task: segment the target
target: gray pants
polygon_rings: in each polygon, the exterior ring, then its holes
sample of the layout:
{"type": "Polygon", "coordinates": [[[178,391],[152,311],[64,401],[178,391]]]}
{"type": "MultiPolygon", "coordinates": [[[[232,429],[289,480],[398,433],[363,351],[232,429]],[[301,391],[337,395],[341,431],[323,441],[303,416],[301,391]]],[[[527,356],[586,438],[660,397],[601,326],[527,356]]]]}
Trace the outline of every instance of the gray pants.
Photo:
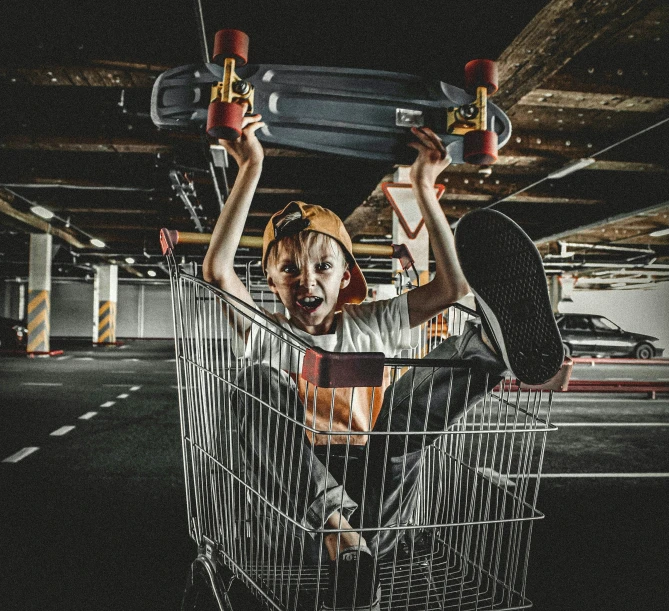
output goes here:
{"type": "MultiPolygon", "coordinates": [[[[252,481],[254,489],[293,520],[308,529],[322,529],[328,518],[337,510],[366,538],[368,546],[381,556],[391,550],[397,538],[397,530],[386,530],[381,527],[400,526],[409,523],[417,499],[419,477],[425,448],[435,441],[441,433],[461,417],[466,407],[474,405],[502,379],[506,370],[504,363],[482,341],[477,327],[468,322],[463,335],[448,338],[427,355],[424,359],[466,359],[472,363],[472,369],[434,368],[426,362],[425,367],[414,367],[387,389],[373,432],[383,433],[406,432],[411,434],[371,434],[366,446],[351,446],[325,452],[326,446],[311,446],[304,433],[304,408],[298,398],[294,383],[287,373],[262,364],[252,365],[239,374],[237,384],[242,390],[233,393],[232,406],[238,422],[240,450],[246,478],[252,481]],[[267,407],[267,403],[281,408],[280,414],[267,407]],[[345,470],[340,467],[345,462],[349,468],[345,470]]],[[[283,517],[280,532],[290,531],[295,535],[299,529],[283,517]]],[[[306,547],[321,544],[304,537],[306,547]]],[[[308,555],[319,555],[314,549],[308,555]]]]}

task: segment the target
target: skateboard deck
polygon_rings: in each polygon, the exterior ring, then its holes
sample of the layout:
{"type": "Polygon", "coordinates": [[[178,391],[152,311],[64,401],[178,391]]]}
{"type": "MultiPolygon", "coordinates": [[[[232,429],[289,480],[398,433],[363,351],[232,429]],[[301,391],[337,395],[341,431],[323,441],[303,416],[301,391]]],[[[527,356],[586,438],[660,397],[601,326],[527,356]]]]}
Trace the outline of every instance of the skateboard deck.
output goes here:
{"type": "MultiPolygon", "coordinates": [[[[411,163],[416,153],[406,144],[414,139],[409,127],[427,126],[441,137],[455,163],[463,163],[463,136],[447,133],[447,108],[472,103],[476,98],[462,89],[437,80],[430,80],[409,74],[359,69],[280,65],[246,65],[237,68],[237,74],[256,89],[252,112],[261,114],[266,125],[255,133],[264,145],[275,145],[393,163],[411,163]]],[[[180,66],[166,71],[159,76],[153,87],[151,103],[151,118],[158,128],[204,132],[212,85],[223,79],[223,68],[216,63],[180,66]]],[[[506,114],[493,103],[487,101],[487,129],[498,133],[498,149],[508,142],[511,134],[511,123],[506,114]]]]}

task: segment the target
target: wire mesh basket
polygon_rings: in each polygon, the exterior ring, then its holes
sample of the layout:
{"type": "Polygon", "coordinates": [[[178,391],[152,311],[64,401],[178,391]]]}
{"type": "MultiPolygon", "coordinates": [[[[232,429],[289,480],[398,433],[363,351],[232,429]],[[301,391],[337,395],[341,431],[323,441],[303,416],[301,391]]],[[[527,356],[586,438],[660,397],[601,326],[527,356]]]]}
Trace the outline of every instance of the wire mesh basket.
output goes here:
{"type": "Polygon", "coordinates": [[[170,246],[167,250],[172,289],[183,455],[190,533],[200,551],[192,566],[183,609],[202,608],[206,588],[212,608],[235,609],[235,588],[241,583],[253,597],[237,607],[303,610],[322,608],[324,591],[328,588],[329,561],[324,551],[324,537],[344,531],[305,523],[304,508],[290,496],[301,474],[292,472],[320,463],[365,511],[354,527],[369,541],[378,541],[374,551],[381,592],[381,610],[457,609],[514,609],[532,606],[525,593],[533,523],[544,516],[536,508],[546,435],[555,428],[549,421],[553,390],[526,388],[509,378],[497,380],[473,401],[477,365],[465,360],[421,358],[447,338],[461,334],[477,313],[455,305],[421,327],[418,348],[392,359],[379,354],[338,354],[315,350],[259,311],[187,273],[177,265],[170,246]],[[368,387],[370,403],[381,390],[379,380],[385,375],[392,383],[402,376],[419,377],[429,383],[456,375],[468,381],[464,396],[452,392],[445,398],[457,415],[436,432],[420,426],[399,432],[375,429],[359,430],[334,431],[317,427],[307,414],[297,418],[289,406],[343,393],[350,398],[368,387]],[[394,524],[370,519],[377,497],[370,492],[391,468],[414,481],[394,524]],[[250,372],[258,370],[248,345],[269,340],[281,342],[281,350],[270,357],[269,372],[294,371],[292,384],[275,393],[250,372]],[[253,399],[267,416],[252,442],[243,435],[239,406],[253,399]],[[270,459],[282,478],[279,485],[263,482],[255,463],[270,459]],[[327,441],[319,445],[309,443],[319,436],[327,441]],[[288,439],[302,439],[298,445],[284,442],[288,439]]]}

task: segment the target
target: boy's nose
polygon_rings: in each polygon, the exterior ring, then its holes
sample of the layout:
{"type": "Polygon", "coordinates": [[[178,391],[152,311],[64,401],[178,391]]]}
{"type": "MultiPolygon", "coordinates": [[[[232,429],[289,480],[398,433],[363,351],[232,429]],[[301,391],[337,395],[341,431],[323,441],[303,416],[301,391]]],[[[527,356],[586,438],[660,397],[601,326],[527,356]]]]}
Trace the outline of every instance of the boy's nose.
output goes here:
{"type": "Polygon", "coordinates": [[[306,269],[302,271],[301,278],[301,282],[302,286],[309,287],[315,285],[315,275],[312,270],[306,269]]]}

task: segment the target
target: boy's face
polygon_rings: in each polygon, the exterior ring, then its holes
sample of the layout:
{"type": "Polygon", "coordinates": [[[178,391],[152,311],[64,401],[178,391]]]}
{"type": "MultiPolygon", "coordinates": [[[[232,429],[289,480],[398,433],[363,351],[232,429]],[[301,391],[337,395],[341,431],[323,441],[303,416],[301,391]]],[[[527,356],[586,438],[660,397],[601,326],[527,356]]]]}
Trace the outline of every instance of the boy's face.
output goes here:
{"type": "Polygon", "coordinates": [[[281,240],[276,245],[277,252],[271,263],[268,262],[268,284],[273,293],[277,295],[290,314],[292,322],[299,328],[313,335],[328,334],[333,324],[339,292],[349,284],[351,277],[342,250],[334,240],[327,238],[311,243],[300,257],[293,249],[287,248],[281,240]]]}

